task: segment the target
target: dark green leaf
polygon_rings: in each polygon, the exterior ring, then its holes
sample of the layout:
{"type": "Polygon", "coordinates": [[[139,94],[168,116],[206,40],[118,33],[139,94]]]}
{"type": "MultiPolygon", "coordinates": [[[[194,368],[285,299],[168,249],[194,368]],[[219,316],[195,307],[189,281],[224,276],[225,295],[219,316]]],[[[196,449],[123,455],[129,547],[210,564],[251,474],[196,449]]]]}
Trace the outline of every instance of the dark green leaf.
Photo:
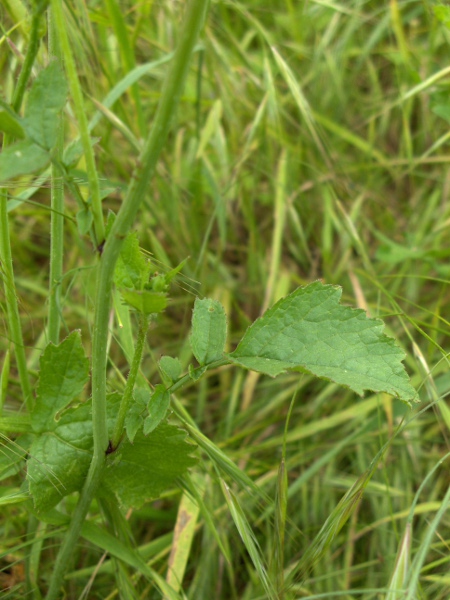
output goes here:
{"type": "MultiPolygon", "coordinates": [[[[55,426],[37,436],[30,449],[30,458],[28,462],[27,479],[36,511],[41,512],[48,511],[59,503],[63,497],[75,491],[79,491],[84,483],[92,457],[92,425],[91,402],[87,402],[75,408],[66,411],[55,426]]],[[[116,393],[107,396],[108,432],[112,434],[121,396],[116,393]]]]}
{"type": "Polygon", "coordinates": [[[210,363],[223,357],[223,353],[226,340],[227,329],[226,316],[224,308],[218,301],[210,299],[203,299],[201,300],[197,298],[195,302],[192,320],[192,330],[190,342],[193,353],[200,365],[205,365],[210,363]]]}
{"type": "Polygon", "coordinates": [[[163,422],[148,437],[144,436],[142,432],[138,432],[132,445],[126,439],[120,447],[117,453],[112,454],[104,475],[103,485],[116,494],[119,500],[124,506],[138,508],[147,501],[157,498],[169,487],[175,483],[176,478],[180,476],[196,463],[196,459],[191,456],[196,447],[187,442],[185,432],[176,427],[163,422]]]}
{"type": "Polygon", "coordinates": [[[297,290],[277,303],[252,325],[248,329],[235,351],[228,357],[237,364],[274,377],[287,369],[300,368],[320,377],[334,381],[350,388],[360,395],[366,390],[389,393],[407,402],[415,399],[417,395],[410,383],[402,362],[405,355],[392,339],[383,334],[384,323],[380,320],[368,318],[363,310],[350,308],[339,304],[342,292],[341,288],[316,282],[297,290]]]}
{"type": "Polygon", "coordinates": [[[31,494],[37,511],[46,511],[58,504],[64,496],[80,489],[85,479],[92,456],[92,421],[91,408],[90,403],[82,405],[77,408],[66,412],[52,431],[45,432],[37,437],[30,449],[30,458],[28,462],[27,477],[31,494]]]}

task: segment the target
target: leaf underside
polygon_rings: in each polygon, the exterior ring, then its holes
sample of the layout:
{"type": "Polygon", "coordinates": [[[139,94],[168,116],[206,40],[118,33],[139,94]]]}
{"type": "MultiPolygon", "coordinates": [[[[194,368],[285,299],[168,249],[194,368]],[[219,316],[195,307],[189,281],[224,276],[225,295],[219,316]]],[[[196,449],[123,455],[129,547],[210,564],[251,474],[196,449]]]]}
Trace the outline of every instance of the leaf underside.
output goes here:
{"type": "Polygon", "coordinates": [[[291,294],[278,302],[261,317],[250,326],[234,352],[229,355],[233,363],[274,377],[288,369],[300,369],[345,386],[362,396],[365,390],[388,393],[408,403],[416,398],[417,394],[411,384],[402,362],[405,355],[392,339],[383,334],[384,323],[380,320],[368,318],[365,311],[338,304],[342,294],[342,288],[315,282],[305,287],[299,288],[291,294]]]}

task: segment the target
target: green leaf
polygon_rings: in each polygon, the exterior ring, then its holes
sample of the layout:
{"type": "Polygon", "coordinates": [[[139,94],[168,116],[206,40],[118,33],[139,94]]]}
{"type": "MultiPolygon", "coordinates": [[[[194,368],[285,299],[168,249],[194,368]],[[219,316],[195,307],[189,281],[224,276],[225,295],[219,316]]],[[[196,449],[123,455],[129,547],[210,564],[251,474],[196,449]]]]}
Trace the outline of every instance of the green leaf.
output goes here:
{"type": "Polygon", "coordinates": [[[103,485],[116,494],[119,500],[124,506],[138,508],[148,501],[159,497],[164,490],[173,485],[177,477],[181,476],[190,467],[196,465],[196,459],[191,456],[196,447],[187,442],[185,432],[176,427],[163,422],[147,438],[142,432],[138,432],[132,445],[125,439],[117,452],[108,457],[108,464],[104,474],[103,485]]]}
{"type": "Polygon", "coordinates": [[[27,134],[34,142],[43,148],[50,150],[56,145],[58,129],[60,122],[60,113],[65,104],[67,95],[67,85],[62,71],[57,62],[53,60],[49,66],[40,72],[33,84],[29,94],[23,122],[24,127],[27,134]]]}
{"type": "Polygon", "coordinates": [[[197,298],[195,302],[192,321],[192,332],[190,338],[190,342],[193,353],[200,365],[205,365],[210,363],[223,357],[223,353],[226,340],[227,328],[226,316],[224,308],[218,301],[210,299],[205,299],[201,300],[197,298]]]}
{"type": "Polygon", "coordinates": [[[125,421],[125,425],[127,436],[132,444],[136,434],[143,424],[144,420],[142,415],[146,409],[146,407],[150,397],[150,393],[148,389],[138,388],[133,391],[133,400],[134,400],[129,409],[125,421]]]}
{"type": "Polygon", "coordinates": [[[143,432],[146,436],[155,429],[165,417],[170,403],[170,394],[167,390],[164,385],[160,384],[156,386],[148,404],[148,415],[144,422],[143,432]]]}
{"type": "Polygon", "coordinates": [[[56,347],[52,342],[47,345],[40,359],[40,371],[36,402],[31,417],[32,426],[35,432],[52,431],[57,425],[57,414],[66,407],[76,398],[80,395],[89,377],[89,362],[85,355],[84,349],[81,342],[81,336],[79,331],[74,331],[60,344],[56,347]]]}
{"type": "MultiPolygon", "coordinates": [[[[62,498],[73,492],[80,490],[84,483],[92,457],[93,440],[92,435],[92,407],[89,401],[65,412],[56,425],[36,437],[30,449],[30,457],[28,461],[27,478],[36,511],[41,512],[48,511],[59,503],[62,498]]],[[[108,395],[107,400],[108,432],[112,434],[121,396],[116,393],[108,395]]]]}
{"type": "Polygon", "coordinates": [[[81,236],[86,235],[89,231],[92,225],[93,221],[93,216],[92,212],[89,207],[86,206],[77,212],[76,217],[78,231],[81,236]]]}
{"type": "Polygon", "coordinates": [[[125,302],[137,310],[137,311],[147,315],[159,313],[165,309],[167,305],[167,298],[166,294],[146,290],[140,291],[129,289],[121,289],[120,292],[125,302]]]}
{"type": "Polygon", "coordinates": [[[123,244],[120,255],[117,262],[115,270],[114,279],[115,285],[119,288],[127,288],[141,291],[149,279],[151,267],[150,263],[145,259],[140,250],[138,239],[136,233],[131,233],[126,238],[123,244]]]}
{"type": "Polygon", "coordinates": [[[417,395],[410,383],[402,362],[404,354],[392,339],[383,334],[383,321],[376,319],[369,319],[363,310],[350,308],[339,304],[342,293],[341,288],[316,282],[294,292],[278,302],[261,317],[250,326],[236,349],[229,357],[236,364],[274,377],[287,369],[300,368],[318,376],[346,386],[361,395],[366,390],[386,392],[407,402],[415,399],[417,395]]]}
{"type": "Polygon", "coordinates": [[[30,492],[33,498],[35,509],[39,512],[49,510],[58,504],[64,496],[80,489],[86,477],[92,457],[92,425],[91,404],[87,403],[65,413],[54,428],[38,436],[31,446],[27,472],[30,492]]]}
{"type": "Polygon", "coordinates": [[[42,169],[48,165],[50,161],[50,155],[40,147],[30,141],[26,140],[5,148],[0,154],[0,183],[17,176],[29,174],[42,169]]]}
{"type": "Polygon", "coordinates": [[[25,133],[23,129],[21,119],[12,109],[7,103],[0,99],[0,131],[1,131],[13,137],[19,138],[21,139],[25,137],[25,133]]]}
{"type": "Polygon", "coordinates": [[[169,356],[162,356],[159,362],[160,369],[164,377],[171,383],[172,383],[178,380],[181,374],[182,370],[182,366],[178,358],[174,358],[169,356]]]}
{"type": "Polygon", "coordinates": [[[203,376],[207,369],[208,368],[204,367],[195,368],[191,363],[188,368],[188,372],[189,376],[194,382],[197,381],[203,376]]]}

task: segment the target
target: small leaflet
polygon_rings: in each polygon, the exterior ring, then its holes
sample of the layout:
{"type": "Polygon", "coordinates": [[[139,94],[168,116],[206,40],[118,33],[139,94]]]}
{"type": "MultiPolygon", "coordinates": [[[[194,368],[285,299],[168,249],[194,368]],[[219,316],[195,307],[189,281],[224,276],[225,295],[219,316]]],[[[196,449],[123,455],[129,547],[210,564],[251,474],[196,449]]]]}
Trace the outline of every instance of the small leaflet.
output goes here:
{"type": "Polygon", "coordinates": [[[227,329],[227,324],[225,311],[220,302],[210,299],[199,299],[197,298],[195,302],[192,320],[192,330],[190,338],[191,347],[194,355],[200,365],[207,365],[222,358],[226,341],[227,329]]]}

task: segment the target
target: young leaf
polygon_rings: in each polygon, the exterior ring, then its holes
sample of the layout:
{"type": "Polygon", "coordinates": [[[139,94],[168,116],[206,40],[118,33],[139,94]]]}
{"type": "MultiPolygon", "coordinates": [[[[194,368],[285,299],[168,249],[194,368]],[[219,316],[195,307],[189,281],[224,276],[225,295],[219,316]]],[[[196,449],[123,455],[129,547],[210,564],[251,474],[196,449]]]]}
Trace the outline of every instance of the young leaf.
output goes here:
{"type": "Polygon", "coordinates": [[[154,314],[162,312],[167,307],[167,297],[164,293],[153,292],[146,290],[140,291],[129,289],[121,289],[120,292],[125,302],[138,311],[146,315],[154,314]]]}
{"type": "Polygon", "coordinates": [[[223,306],[217,301],[210,299],[205,299],[201,300],[197,298],[195,302],[192,321],[192,330],[190,342],[193,353],[200,365],[205,365],[222,358],[226,339],[227,330],[226,315],[223,306]]]}
{"type": "Polygon", "coordinates": [[[195,465],[196,459],[191,456],[196,447],[187,442],[185,432],[176,427],[163,422],[147,438],[142,432],[138,432],[132,445],[125,439],[118,450],[118,456],[112,454],[104,475],[103,485],[116,494],[119,500],[124,506],[138,508],[147,501],[159,497],[161,493],[173,484],[176,478],[182,475],[190,467],[195,465]]]}
{"type": "Polygon", "coordinates": [[[146,436],[155,429],[165,417],[170,403],[170,394],[163,384],[157,385],[153,394],[152,395],[148,404],[148,415],[144,422],[143,432],[146,436]]]}
{"type": "Polygon", "coordinates": [[[0,183],[19,175],[25,175],[42,169],[48,165],[50,161],[50,154],[29,140],[25,140],[14,145],[6,147],[0,154],[0,183]]]}
{"type": "Polygon", "coordinates": [[[62,70],[56,61],[50,63],[48,67],[41,71],[34,82],[30,91],[23,121],[24,128],[28,136],[37,144],[43,148],[50,150],[54,147],[56,143],[59,124],[59,114],[66,102],[67,90],[67,85],[62,70]]]}
{"type": "Polygon", "coordinates": [[[170,383],[172,383],[178,380],[181,374],[182,370],[182,366],[178,358],[174,358],[169,356],[162,356],[159,362],[159,365],[163,375],[170,383]]]}
{"type": "Polygon", "coordinates": [[[294,292],[278,302],[261,317],[250,326],[234,352],[228,356],[236,364],[274,377],[287,369],[300,368],[318,376],[346,386],[362,396],[365,390],[386,392],[407,402],[415,399],[417,395],[410,383],[402,362],[404,354],[392,339],[383,334],[384,323],[378,319],[369,319],[363,310],[350,308],[339,304],[342,292],[341,288],[316,282],[294,292]]]}
{"type": "Polygon", "coordinates": [[[72,402],[81,392],[89,377],[89,362],[85,355],[81,340],[80,331],[74,331],[60,344],[56,347],[52,342],[47,345],[40,359],[40,371],[36,402],[31,417],[32,426],[35,432],[52,431],[57,426],[56,417],[58,413],[72,402]]]}
{"type": "Polygon", "coordinates": [[[128,235],[123,244],[119,258],[116,265],[114,277],[115,285],[119,288],[126,288],[138,290],[142,290],[145,284],[149,279],[151,267],[149,263],[144,257],[140,251],[138,239],[136,233],[132,233],[128,235]]]}

